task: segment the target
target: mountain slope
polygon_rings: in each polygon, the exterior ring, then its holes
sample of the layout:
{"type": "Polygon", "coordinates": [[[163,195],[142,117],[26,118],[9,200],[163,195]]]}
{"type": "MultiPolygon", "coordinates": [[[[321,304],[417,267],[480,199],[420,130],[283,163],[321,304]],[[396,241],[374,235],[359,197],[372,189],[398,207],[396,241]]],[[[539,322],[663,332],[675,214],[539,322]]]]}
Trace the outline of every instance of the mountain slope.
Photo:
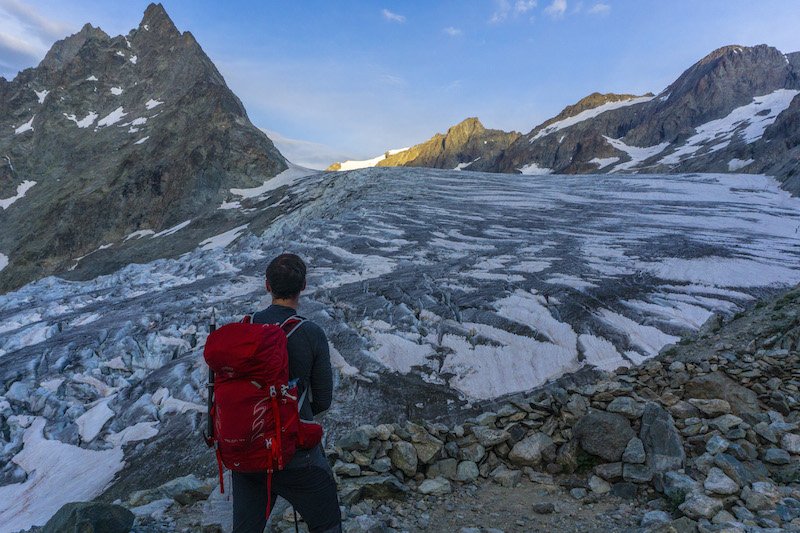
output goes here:
{"type": "MultiPolygon", "coordinates": [[[[78,258],[136,232],[159,232],[215,208],[227,198],[231,187],[254,187],[287,168],[287,163],[268,138],[250,123],[244,108],[190,32],[179,33],[161,5],[150,4],[139,26],[125,36],[111,37],[87,24],[79,33],[55,44],[39,66],[22,72],[10,82],[0,78],[0,198],[5,199],[0,216],[0,252],[9,264],[0,273],[0,290],[7,290],[48,274],[68,272],[78,258]],[[27,188],[23,196],[18,194],[23,183],[27,188]]],[[[160,250],[162,256],[187,250],[160,250]]]]}

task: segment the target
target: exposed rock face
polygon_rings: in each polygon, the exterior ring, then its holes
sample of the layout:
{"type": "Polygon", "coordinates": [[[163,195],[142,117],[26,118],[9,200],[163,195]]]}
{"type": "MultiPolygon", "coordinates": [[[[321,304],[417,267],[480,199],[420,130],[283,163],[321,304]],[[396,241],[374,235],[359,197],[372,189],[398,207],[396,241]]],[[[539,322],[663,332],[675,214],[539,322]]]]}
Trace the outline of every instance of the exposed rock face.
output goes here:
{"type": "MultiPolygon", "coordinates": [[[[517,131],[508,133],[500,130],[487,130],[477,118],[469,118],[450,128],[446,134],[437,134],[428,141],[398,153],[389,155],[383,160],[378,162],[376,166],[398,166],[458,169],[470,168],[484,159],[494,161],[520,135],[517,131]]],[[[340,170],[341,164],[337,163],[328,168],[328,170],[340,170]]]]}
{"type": "Polygon", "coordinates": [[[179,33],[161,5],[149,5],[140,25],[126,36],[111,37],[88,24],[77,34],[56,43],[38,67],[25,70],[10,82],[0,78],[0,200],[14,197],[23,182],[35,182],[20,199],[0,211],[0,252],[9,258],[9,265],[0,272],[0,290],[7,290],[44,275],[68,271],[77,258],[137,231],[169,228],[220,206],[231,187],[254,187],[287,168],[286,162],[269,139],[250,123],[242,105],[190,32],[179,33]]]}

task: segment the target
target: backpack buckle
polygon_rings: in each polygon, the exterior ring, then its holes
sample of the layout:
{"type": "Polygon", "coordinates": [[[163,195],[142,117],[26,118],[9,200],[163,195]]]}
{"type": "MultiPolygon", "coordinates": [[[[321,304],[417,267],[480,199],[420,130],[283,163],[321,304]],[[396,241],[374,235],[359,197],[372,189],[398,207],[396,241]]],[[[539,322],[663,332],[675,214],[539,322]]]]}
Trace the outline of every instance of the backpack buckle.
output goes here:
{"type": "Polygon", "coordinates": [[[277,395],[276,387],[273,385],[271,385],[270,388],[270,396],[274,399],[277,395]]]}

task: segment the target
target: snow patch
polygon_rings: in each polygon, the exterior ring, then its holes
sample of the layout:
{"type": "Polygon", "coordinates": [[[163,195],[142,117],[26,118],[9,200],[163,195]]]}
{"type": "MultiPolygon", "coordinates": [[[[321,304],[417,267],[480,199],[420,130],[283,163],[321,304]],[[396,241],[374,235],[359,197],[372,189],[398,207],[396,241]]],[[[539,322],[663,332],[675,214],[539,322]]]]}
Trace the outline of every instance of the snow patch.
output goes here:
{"type": "MultiPolygon", "coordinates": [[[[96,76],[92,75],[90,77],[86,78],[86,81],[98,81],[98,78],[96,76]]],[[[118,53],[119,55],[119,52],[118,53]]]]}
{"type": "Polygon", "coordinates": [[[626,170],[638,165],[644,161],[664,151],[669,146],[668,142],[649,147],[638,147],[626,145],[624,142],[618,139],[613,139],[604,135],[604,139],[612,146],[617,149],[624,152],[630,157],[629,161],[620,164],[611,169],[610,173],[626,170]]]}
{"type": "Polygon", "coordinates": [[[42,104],[44,101],[46,97],[50,92],[49,90],[44,90],[42,91],[34,91],[37,97],[40,104],[42,104]]]}
{"type": "Polygon", "coordinates": [[[173,234],[189,225],[191,223],[191,219],[179,224],[175,226],[162,231],[158,233],[153,234],[151,238],[155,238],[164,236],[168,236],[173,234]]]}
{"type": "Polygon", "coordinates": [[[760,139],[768,126],[774,123],[780,113],[788,108],[795,96],[800,94],[798,90],[780,89],[769,94],[755,97],[751,103],[735,109],[725,117],[711,121],[695,128],[696,134],[688,139],[683,146],[661,159],[662,164],[677,164],[684,160],[697,156],[702,149],[710,147],[710,152],[714,152],[727,147],[737,134],[747,145],[760,139]]]}
{"type": "Polygon", "coordinates": [[[743,160],[735,158],[728,161],[728,170],[732,172],[737,171],[753,163],[754,161],[753,159],[743,160]]]}
{"type": "Polygon", "coordinates": [[[4,531],[15,531],[43,525],[66,503],[92,500],[102,492],[125,464],[121,447],[100,451],[89,450],[45,438],[43,432],[46,422],[44,418],[37,417],[25,432],[23,438],[23,449],[11,459],[29,474],[25,482],[0,487],[0,520],[4,531]]]}
{"type": "Polygon", "coordinates": [[[598,158],[596,157],[589,161],[589,163],[593,163],[598,165],[598,170],[599,170],[619,161],[620,157],[598,158]]]}
{"type": "Polygon", "coordinates": [[[17,186],[16,195],[12,197],[5,199],[0,199],[0,206],[3,210],[7,209],[10,205],[14,203],[18,200],[24,197],[28,190],[38,183],[35,181],[26,180],[17,186]]]}
{"type": "Polygon", "coordinates": [[[247,228],[249,224],[243,225],[223,233],[207,239],[199,243],[202,250],[210,250],[216,248],[222,247],[222,248],[226,247],[239,237],[242,232],[247,228]]]}
{"type": "Polygon", "coordinates": [[[662,348],[668,344],[673,344],[679,341],[679,337],[669,335],[654,327],[642,325],[620,314],[611,311],[607,309],[601,308],[598,312],[599,317],[604,321],[616,329],[626,334],[632,344],[640,348],[648,356],[656,356],[662,348]]]}
{"type": "Polygon", "coordinates": [[[129,59],[131,63],[136,64],[138,59],[138,57],[136,54],[129,59]]]}
{"type": "Polygon", "coordinates": [[[108,421],[115,415],[114,411],[109,408],[108,405],[112,398],[106,398],[98,403],[75,420],[81,438],[84,443],[89,443],[93,441],[108,421]]]}
{"type": "Polygon", "coordinates": [[[115,95],[121,95],[123,91],[124,90],[120,87],[112,87],[110,90],[111,93],[115,95]]]}
{"type": "Polygon", "coordinates": [[[151,99],[147,101],[145,105],[148,110],[151,110],[156,107],[162,104],[163,104],[163,102],[152,99],[151,99]]]}
{"type": "Polygon", "coordinates": [[[34,129],[32,125],[35,115],[31,117],[31,118],[28,122],[22,125],[15,129],[15,135],[18,135],[28,131],[33,131],[34,129]]]}
{"type": "Polygon", "coordinates": [[[346,171],[364,168],[375,167],[379,162],[384,160],[389,155],[393,155],[410,149],[407,147],[405,148],[390,150],[383,154],[372,159],[356,161],[357,160],[348,160],[340,164],[341,166],[340,171],[346,171]]]}
{"type": "Polygon", "coordinates": [[[800,283],[800,266],[794,264],[786,266],[754,259],[717,257],[711,256],[697,259],[663,258],[656,262],[640,263],[639,267],[662,279],[728,287],[754,287],[777,286],[800,283]]]}
{"type": "Polygon", "coordinates": [[[145,136],[145,137],[135,142],[134,144],[137,145],[143,144],[145,142],[149,139],[149,136],[145,136]]]}
{"type": "Polygon", "coordinates": [[[127,113],[125,113],[122,106],[120,106],[98,122],[97,124],[97,128],[105,126],[110,126],[120,121],[127,113]]]}
{"type": "Polygon", "coordinates": [[[69,115],[64,112],[64,116],[68,119],[76,123],[79,128],[87,128],[92,125],[99,115],[91,111],[87,116],[82,119],[78,120],[74,114],[69,115]]]}
{"type": "Polygon", "coordinates": [[[158,434],[158,429],[155,427],[160,423],[157,421],[141,422],[131,426],[127,427],[119,432],[107,435],[104,440],[115,446],[122,446],[131,442],[150,439],[158,434]]]}
{"type": "Polygon", "coordinates": [[[597,116],[611,110],[638,104],[652,100],[654,97],[640,97],[626,100],[605,103],[595,108],[583,111],[573,116],[551,124],[542,129],[533,137],[528,141],[531,143],[540,138],[551,134],[597,116]]]}
{"type": "Polygon", "coordinates": [[[536,162],[525,165],[518,169],[522,175],[548,175],[553,173],[553,169],[551,169],[544,167],[539,167],[536,162]]]}
{"type": "Polygon", "coordinates": [[[134,232],[126,236],[123,242],[135,238],[139,239],[145,236],[149,235],[153,235],[156,233],[152,230],[140,230],[135,232],[134,232]]]}
{"type": "Polygon", "coordinates": [[[9,264],[9,260],[8,256],[4,255],[5,254],[0,253],[0,271],[2,271],[9,264]]]}
{"type": "Polygon", "coordinates": [[[235,188],[229,190],[232,194],[246,198],[254,198],[262,195],[266,193],[284,186],[291,186],[300,179],[306,176],[316,173],[316,171],[290,164],[288,169],[282,172],[276,176],[264,182],[263,186],[247,189],[239,189],[235,188]]]}

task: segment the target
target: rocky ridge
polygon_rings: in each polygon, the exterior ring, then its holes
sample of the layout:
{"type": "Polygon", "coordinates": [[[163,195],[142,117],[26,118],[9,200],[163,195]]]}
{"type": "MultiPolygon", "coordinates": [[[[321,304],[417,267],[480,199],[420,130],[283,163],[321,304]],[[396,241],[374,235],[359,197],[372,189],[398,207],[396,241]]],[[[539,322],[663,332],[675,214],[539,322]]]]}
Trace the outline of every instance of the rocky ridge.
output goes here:
{"type": "MultiPolygon", "coordinates": [[[[585,384],[565,378],[532,394],[505,398],[457,425],[426,421],[361,426],[326,450],[338,480],[346,531],[423,531],[435,529],[465,533],[508,531],[630,531],[669,532],[800,531],[800,288],[796,288],[740,314],[724,325],[717,316],[698,332],[637,367],[623,368],[585,384]]],[[[216,514],[201,512],[221,502],[214,494],[215,479],[200,480],[189,476],[154,489],[140,491],[118,502],[138,517],[132,531],[222,531],[221,526],[211,524],[216,514]]],[[[272,532],[294,530],[293,515],[288,511],[273,518],[272,532]]]]}
{"type": "MultiPolygon", "coordinates": [[[[532,174],[569,174],[727,172],[764,173],[774,176],[793,194],[800,195],[800,140],[797,135],[800,112],[800,53],[784,54],[772,47],[761,45],[752,47],[728,46],[716,50],[685,71],[674,83],[657,95],[642,96],[593,93],[504,147],[470,153],[471,162],[464,170],[532,174]]],[[[453,158],[419,157],[417,153],[439,140],[440,135],[428,142],[387,158],[377,164],[388,166],[427,166],[437,168],[452,168],[453,158]]]]}
{"type": "Polygon", "coordinates": [[[201,215],[224,227],[227,214],[214,212],[229,196],[231,187],[255,187],[286,169],[287,163],[268,138],[250,123],[244,108],[190,32],[179,32],[161,5],[150,4],[137,28],[114,38],[87,24],[80,32],[56,43],[38,67],[24,70],[11,81],[0,78],[0,216],[0,238],[0,292],[53,273],[83,279],[106,273],[132,261],[143,262],[192,250],[198,241],[164,250],[143,238],[192,219],[198,228],[201,215]],[[89,268],[78,259],[125,238],[125,246],[138,249],[116,264],[89,268]]]}

